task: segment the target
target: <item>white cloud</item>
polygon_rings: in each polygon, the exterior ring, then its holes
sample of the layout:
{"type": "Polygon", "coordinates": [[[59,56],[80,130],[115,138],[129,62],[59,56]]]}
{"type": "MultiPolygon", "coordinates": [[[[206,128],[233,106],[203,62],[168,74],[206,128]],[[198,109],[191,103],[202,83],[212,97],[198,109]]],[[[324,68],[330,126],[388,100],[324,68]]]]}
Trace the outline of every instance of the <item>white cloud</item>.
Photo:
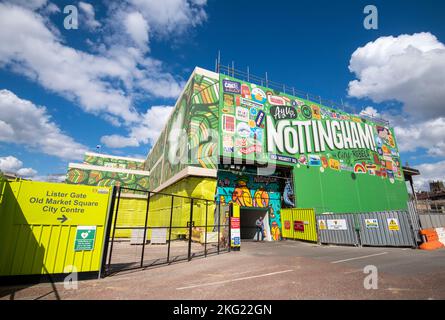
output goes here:
{"type": "Polygon", "coordinates": [[[17,171],[17,175],[23,177],[34,177],[37,173],[37,171],[31,168],[21,168],[17,171]]]}
{"type": "Polygon", "coordinates": [[[149,109],[146,112],[141,118],[139,124],[130,129],[130,133],[128,137],[117,135],[104,136],[101,138],[101,142],[111,148],[122,148],[132,146],[138,146],[141,144],[154,144],[162,131],[174,107],[170,106],[154,106],[149,109]]]}
{"type": "MultiPolygon", "coordinates": [[[[102,137],[103,144],[114,147],[137,146],[155,141],[172,107],[154,107],[141,114],[135,107],[135,102],[141,97],[177,98],[185,82],[166,71],[163,62],[147,55],[150,51],[149,44],[154,35],[167,38],[182,35],[189,29],[203,23],[208,18],[205,12],[206,0],[180,0],[146,1],[130,0],[119,2],[107,2],[106,16],[101,18],[102,26],[89,46],[95,54],[70,47],[55,25],[45,16],[43,6],[48,9],[51,3],[35,0],[36,5],[31,6],[42,10],[32,11],[29,6],[20,6],[0,3],[0,42],[9,44],[0,47],[0,68],[9,70],[24,76],[37,83],[46,89],[64,97],[73,102],[85,111],[99,116],[115,126],[123,126],[129,130],[128,137],[112,134],[102,137]]],[[[94,9],[89,3],[81,1],[78,6],[91,23],[91,27],[97,27],[94,9]]],[[[17,135],[17,128],[4,121],[0,123],[0,135],[3,141],[17,135]]],[[[51,154],[61,154],[63,158],[67,156],[65,147],[59,152],[47,148],[45,152],[51,154]]],[[[32,147],[44,149],[43,145],[35,146],[35,139],[30,139],[32,147]]],[[[51,12],[55,12],[58,8],[52,7],[51,12]]],[[[47,120],[58,130],[57,126],[47,120]]]]}
{"type": "Polygon", "coordinates": [[[102,143],[111,148],[115,148],[134,147],[138,147],[139,143],[137,139],[132,137],[126,137],[119,135],[105,135],[107,136],[102,136],[100,140],[101,142],[102,143]]]}
{"type": "Polygon", "coordinates": [[[4,172],[5,173],[9,173],[16,174],[21,177],[32,177],[36,175],[37,171],[31,168],[23,168],[23,162],[18,159],[12,156],[8,156],[4,157],[0,157],[0,171],[4,172]]]}
{"type": "Polygon", "coordinates": [[[45,26],[43,18],[36,13],[17,7],[0,4],[0,43],[5,43],[9,45],[0,46],[0,64],[6,64],[12,66],[13,70],[22,74],[38,82],[45,87],[64,96],[69,99],[79,103],[85,111],[95,113],[104,112],[118,116],[128,121],[137,120],[137,114],[131,106],[131,101],[120,89],[114,88],[110,82],[102,79],[107,78],[124,79],[129,77],[129,70],[113,60],[88,54],[63,45],[55,35],[45,26]]]}
{"type": "Polygon", "coordinates": [[[33,180],[38,181],[50,182],[57,183],[65,182],[66,178],[66,174],[51,174],[47,175],[37,175],[33,177],[33,180]]]}
{"type": "Polygon", "coordinates": [[[59,127],[53,122],[44,107],[38,107],[28,100],[21,99],[9,90],[0,90],[0,142],[12,143],[24,145],[32,149],[37,150],[46,154],[56,156],[62,159],[81,159],[83,155],[87,150],[85,146],[77,142],[72,138],[61,131],[59,127]]]}
{"type": "Polygon", "coordinates": [[[380,117],[380,115],[379,113],[374,107],[368,106],[360,112],[360,115],[362,115],[374,117],[380,117]]]}
{"type": "MultiPolygon", "coordinates": [[[[134,106],[133,96],[173,98],[179,94],[183,81],[179,81],[171,74],[163,71],[163,63],[145,55],[140,49],[128,45],[127,41],[121,41],[118,36],[111,36],[109,46],[99,43],[103,49],[99,50],[100,54],[92,54],[66,46],[53,25],[47,26],[49,21],[37,13],[24,8],[0,3],[0,42],[9,44],[0,47],[0,67],[7,68],[37,82],[45,88],[57,93],[74,102],[88,112],[105,117],[110,115],[123,120],[127,125],[138,121],[139,115],[134,106]]],[[[116,23],[112,18],[109,23],[116,23]]],[[[144,41],[139,35],[138,40],[144,41]]],[[[134,29],[133,35],[137,34],[134,29]]]]}
{"type": "Polygon", "coordinates": [[[48,3],[48,5],[44,8],[44,12],[45,14],[50,15],[56,13],[60,13],[61,11],[59,7],[53,3],[48,3]]]}
{"type": "Polygon", "coordinates": [[[402,115],[395,115],[385,111],[379,112],[374,107],[368,106],[359,113],[362,115],[366,115],[389,120],[390,124],[394,129],[399,151],[402,152],[414,152],[420,149],[425,149],[429,156],[445,157],[445,118],[441,117],[435,119],[420,121],[413,117],[402,115]]]}
{"type": "Polygon", "coordinates": [[[434,181],[445,181],[445,160],[434,163],[428,163],[417,165],[414,167],[420,171],[420,176],[415,176],[413,179],[415,190],[418,191],[422,190],[425,191],[429,191],[429,182],[434,181]]]}
{"type": "Polygon", "coordinates": [[[142,15],[138,12],[133,12],[126,15],[124,22],[124,24],[127,32],[139,47],[145,51],[147,48],[149,37],[148,29],[149,27],[147,22],[142,15]]]}
{"type": "Polygon", "coordinates": [[[21,6],[34,10],[38,9],[46,5],[47,1],[48,0],[7,0],[4,2],[9,3],[21,6]]]}
{"type": "Polygon", "coordinates": [[[164,35],[179,34],[183,33],[187,28],[196,26],[201,24],[207,19],[207,15],[204,9],[206,5],[206,1],[202,0],[161,0],[129,0],[128,2],[141,12],[144,17],[149,23],[151,28],[156,32],[164,35]]]}
{"type": "Polygon", "coordinates": [[[382,37],[359,48],[352,55],[349,66],[350,71],[356,75],[357,79],[349,83],[349,95],[354,97],[361,98],[367,97],[376,102],[395,100],[404,103],[404,111],[417,118],[429,119],[436,117],[445,116],[445,109],[443,103],[445,96],[444,84],[445,80],[445,45],[430,33],[417,33],[412,35],[406,35],[382,37]]]}
{"type": "Polygon", "coordinates": [[[440,42],[430,33],[417,33],[412,35],[406,35],[382,37],[359,48],[353,53],[350,60],[349,69],[356,74],[357,80],[349,82],[349,95],[359,98],[369,98],[376,102],[391,101],[397,100],[403,104],[402,111],[388,108],[380,113],[373,107],[367,107],[363,112],[388,119],[394,128],[400,152],[414,152],[424,148],[429,156],[445,157],[445,110],[443,102],[445,98],[445,45],[440,42]]]}
{"type": "Polygon", "coordinates": [[[0,157],[0,170],[3,172],[9,172],[14,173],[18,171],[23,165],[22,161],[12,156],[9,156],[5,157],[0,157]]]}
{"type": "Polygon", "coordinates": [[[400,151],[405,152],[412,152],[422,148],[426,149],[428,154],[431,156],[438,156],[445,157],[445,118],[440,118],[419,122],[413,122],[405,120],[401,123],[396,124],[394,127],[396,137],[400,151]]]}
{"type": "Polygon", "coordinates": [[[170,106],[154,106],[149,109],[146,112],[143,116],[139,125],[131,129],[131,136],[136,138],[139,141],[145,144],[152,144],[156,141],[165,125],[174,107],[170,106]]]}
{"type": "Polygon", "coordinates": [[[95,15],[94,7],[90,4],[85,2],[80,1],[79,3],[79,7],[81,11],[84,15],[80,17],[80,23],[81,25],[84,21],[88,29],[93,30],[101,26],[101,23],[96,20],[95,15]],[[82,19],[84,16],[85,20],[82,19]]]}

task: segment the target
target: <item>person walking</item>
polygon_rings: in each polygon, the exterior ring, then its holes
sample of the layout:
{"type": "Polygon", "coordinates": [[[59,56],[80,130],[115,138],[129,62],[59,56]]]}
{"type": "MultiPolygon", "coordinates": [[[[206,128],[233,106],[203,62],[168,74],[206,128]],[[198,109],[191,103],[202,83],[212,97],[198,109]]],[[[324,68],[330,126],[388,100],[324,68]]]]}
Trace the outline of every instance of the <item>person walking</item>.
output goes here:
{"type": "Polygon", "coordinates": [[[262,238],[261,241],[264,241],[264,226],[263,217],[260,216],[256,221],[256,233],[258,234],[257,237],[257,241],[259,241],[259,235],[260,233],[262,238]]]}

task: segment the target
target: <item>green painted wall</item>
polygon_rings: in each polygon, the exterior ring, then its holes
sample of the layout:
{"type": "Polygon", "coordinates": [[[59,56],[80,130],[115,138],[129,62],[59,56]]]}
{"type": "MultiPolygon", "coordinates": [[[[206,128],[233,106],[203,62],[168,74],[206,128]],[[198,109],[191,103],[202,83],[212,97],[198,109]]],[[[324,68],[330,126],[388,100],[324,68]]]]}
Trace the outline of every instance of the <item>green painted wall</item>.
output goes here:
{"type": "Polygon", "coordinates": [[[67,174],[66,183],[71,184],[77,184],[95,186],[120,186],[135,189],[148,190],[149,180],[149,176],[141,175],[130,173],[116,172],[106,171],[92,170],[73,168],[69,168],[67,174]]]}
{"type": "Polygon", "coordinates": [[[71,273],[74,266],[78,272],[99,271],[101,260],[110,192],[110,188],[86,186],[20,180],[0,183],[0,276],[31,275],[71,273]],[[86,226],[95,227],[95,239],[92,248],[80,251],[76,250],[76,232],[79,226],[86,226]],[[62,222],[60,219],[63,215],[67,219],[62,222]],[[55,203],[61,199],[64,203],[55,203]]]}
{"type": "Polygon", "coordinates": [[[405,210],[408,196],[405,184],[401,183],[397,183],[391,184],[388,179],[383,179],[379,178],[376,182],[375,177],[363,175],[356,175],[355,180],[350,175],[333,172],[320,173],[315,167],[293,168],[295,190],[297,207],[304,208],[310,207],[315,208],[316,213],[331,212],[356,212],[373,211],[396,210],[405,210]]]}
{"type": "Polygon", "coordinates": [[[218,153],[218,145],[216,139],[211,139],[212,133],[218,131],[219,85],[219,79],[211,77],[197,69],[192,75],[177,103],[174,110],[156,143],[150,152],[145,163],[145,169],[150,171],[150,190],[153,190],[188,166],[194,166],[213,169],[217,169],[218,153]]]}
{"type": "Polygon", "coordinates": [[[85,154],[83,163],[87,164],[101,166],[117,168],[133,170],[144,170],[144,161],[133,161],[125,159],[113,158],[105,156],[107,155],[100,156],[85,154]]]}
{"type": "Polygon", "coordinates": [[[401,162],[393,129],[386,124],[326,107],[318,103],[287,94],[220,74],[220,100],[219,127],[220,137],[219,142],[220,154],[228,158],[243,159],[247,161],[289,166],[293,169],[296,206],[302,208],[316,208],[316,213],[331,212],[355,212],[405,209],[408,196],[401,166],[401,162]],[[335,143],[331,149],[327,141],[324,150],[320,147],[323,131],[339,142],[349,136],[353,143],[345,147],[339,147],[340,143],[335,143]],[[276,131],[276,138],[268,139],[276,131]],[[310,125],[307,134],[305,125],[310,125]],[[282,141],[284,148],[279,148],[282,141]],[[352,134],[356,129],[358,134],[352,134]],[[339,126],[334,128],[333,123],[339,126]]]}

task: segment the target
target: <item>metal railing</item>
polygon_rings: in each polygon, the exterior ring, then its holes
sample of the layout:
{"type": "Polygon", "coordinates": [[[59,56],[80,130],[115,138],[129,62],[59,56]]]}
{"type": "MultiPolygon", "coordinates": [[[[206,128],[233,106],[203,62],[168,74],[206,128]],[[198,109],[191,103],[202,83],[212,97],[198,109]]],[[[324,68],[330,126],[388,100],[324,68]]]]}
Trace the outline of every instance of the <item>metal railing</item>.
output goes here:
{"type": "Polygon", "coordinates": [[[339,103],[332,100],[325,99],[318,95],[314,95],[297,89],[293,86],[290,86],[270,80],[268,78],[267,71],[264,78],[250,73],[249,67],[246,71],[239,70],[229,65],[220,64],[216,64],[216,72],[222,74],[244,81],[256,84],[286,94],[318,103],[326,107],[335,109],[342,112],[349,113],[368,120],[388,126],[390,125],[389,121],[387,120],[362,111],[363,112],[358,113],[357,108],[349,104],[339,103]]]}
{"type": "Polygon", "coordinates": [[[159,192],[155,192],[122,187],[115,187],[113,193],[112,206],[108,222],[109,226],[106,237],[106,247],[102,264],[103,275],[107,276],[121,271],[165,265],[181,261],[188,261],[196,257],[206,257],[211,254],[217,254],[230,251],[230,220],[226,215],[231,209],[213,200],[197,198],[159,192]],[[164,232],[164,241],[154,244],[152,236],[156,230],[164,232]],[[136,238],[136,242],[132,244],[134,231],[142,231],[140,238],[136,238]],[[203,236],[199,239],[194,238],[196,232],[203,236]],[[126,206],[124,201],[137,201],[137,203],[130,203],[126,206]],[[209,237],[212,233],[215,239],[209,242],[209,237]]]}

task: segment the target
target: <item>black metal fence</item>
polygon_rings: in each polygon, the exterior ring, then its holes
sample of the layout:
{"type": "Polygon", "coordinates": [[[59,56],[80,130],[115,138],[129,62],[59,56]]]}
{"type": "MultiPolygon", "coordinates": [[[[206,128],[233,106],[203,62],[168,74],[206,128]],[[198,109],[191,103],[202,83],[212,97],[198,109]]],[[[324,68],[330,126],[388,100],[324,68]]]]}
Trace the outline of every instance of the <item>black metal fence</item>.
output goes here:
{"type": "Polygon", "coordinates": [[[230,251],[230,217],[232,213],[232,207],[212,200],[196,198],[178,195],[119,187],[115,187],[111,204],[102,265],[102,274],[106,276],[120,271],[165,265],[181,261],[189,261],[196,257],[206,257],[211,254],[217,254],[230,251]]]}

